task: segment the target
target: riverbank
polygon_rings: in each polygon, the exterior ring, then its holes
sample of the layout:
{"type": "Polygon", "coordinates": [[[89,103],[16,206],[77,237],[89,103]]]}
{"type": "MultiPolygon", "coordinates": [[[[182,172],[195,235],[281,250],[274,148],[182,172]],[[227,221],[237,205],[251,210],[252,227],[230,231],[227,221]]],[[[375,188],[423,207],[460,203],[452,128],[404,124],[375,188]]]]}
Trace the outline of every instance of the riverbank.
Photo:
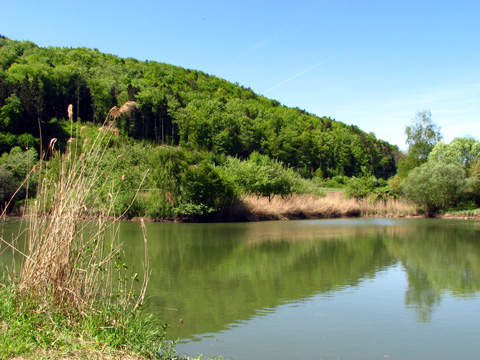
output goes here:
{"type": "MultiPolygon", "coordinates": [[[[392,218],[415,217],[429,217],[428,215],[419,213],[415,205],[402,200],[394,199],[371,201],[367,199],[358,200],[345,198],[342,191],[328,192],[324,198],[312,195],[294,195],[286,197],[273,197],[270,201],[267,197],[245,196],[223,211],[216,214],[200,217],[189,216],[185,215],[163,219],[143,218],[125,218],[121,220],[129,221],[164,222],[247,222],[285,220],[318,219],[359,217],[388,217],[392,218]]],[[[480,209],[462,210],[450,211],[440,214],[435,214],[433,217],[451,219],[480,219],[480,209]]],[[[23,218],[19,216],[5,217],[5,222],[19,222],[23,218]]]]}
{"type": "MultiPolygon", "coordinates": [[[[370,217],[374,216],[381,217],[407,217],[418,216],[417,208],[410,203],[396,199],[392,199],[373,201],[366,199],[358,200],[345,197],[343,192],[328,192],[326,196],[321,197],[310,194],[294,195],[284,197],[278,196],[270,198],[251,195],[244,196],[221,211],[217,213],[204,216],[180,216],[168,219],[143,219],[147,221],[184,222],[245,222],[312,219],[344,218],[351,217],[370,217]]],[[[138,219],[127,219],[135,221],[138,219]]]]}
{"type": "MultiPolygon", "coordinates": [[[[250,222],[261,221],[319,219],[362,217],[408,218],[415,217],[432,217],[426,214],[421,214],[415,204],[403,200],[391,198],[378,200],[346,198],[343,191],[327,192],[326,196],[320,197],[311,194],[293,195],[286,197],[275,196],[271,199],[249,195],[244,197],[224,211],[212,217],[203,218],[199,220],[223,222],[242,221],[250,222]]],[[[436,214],[433,216],[439,218],[460,219],[480,219],[480,209],[473,210],[462,210],[450,211],[440,214],[436,214]]],[[[199,219],[171,219],[168,221],[194,221],[199,219]]]]}

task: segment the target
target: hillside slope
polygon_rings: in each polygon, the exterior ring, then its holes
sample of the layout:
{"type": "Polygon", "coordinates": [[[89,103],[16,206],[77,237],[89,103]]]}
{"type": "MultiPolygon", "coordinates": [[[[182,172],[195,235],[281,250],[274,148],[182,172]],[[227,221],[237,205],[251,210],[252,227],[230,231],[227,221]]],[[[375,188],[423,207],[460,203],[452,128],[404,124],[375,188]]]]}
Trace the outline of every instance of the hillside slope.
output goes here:
{"type": "Polygon", "coordinates": [[[102,123],[112,106],[119,106],[127,101],[136,101],[139,108],[133,117],[120,117],[116,124],[121,134],[139,140],[147,140],[155,144],[179,145],[187,149],[235,156],[244,159],[255,151],[277,159],[296,169],[304,176],[332,177],[337,175],[356,176],[367,170],[378,178],[388,178],[396,172],[395,158],[398,154],[398,148],[354,126],[349,126],[328,117],[319,117],[297,108],[288,108],[275,101],[259,95],[249,89],[202,72],[151,61],[142,62],[132,58],[123,58],[86,48],[42,48],[29,41],[18,42],[2,37],[0,43],[0,154],[17,145],[25,146],[28,142],[37,146],[41,130],[44,146],[52,136],[62,138],[57,120],[67,118],[67,106],[73,104],[73,121],[102,123]]]}

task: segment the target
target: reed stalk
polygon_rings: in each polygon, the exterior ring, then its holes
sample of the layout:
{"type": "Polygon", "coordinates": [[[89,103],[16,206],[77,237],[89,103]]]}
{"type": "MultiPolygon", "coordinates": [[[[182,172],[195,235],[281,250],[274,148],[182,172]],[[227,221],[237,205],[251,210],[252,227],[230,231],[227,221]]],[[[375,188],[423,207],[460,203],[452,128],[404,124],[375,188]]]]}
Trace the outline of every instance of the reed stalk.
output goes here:
{"type": "MultiPolygon", "coordinates": [[[[112,133],[108,131],[98,131],[95,139],[89,143],[85,143],[83,149],[72,135],[63,154],[55,150],[56,139],[51,140],[49,148],[50,161],[40,161],[35,170],[39,176],[37,192],[34,201],[27,201],[24,223],[28,249],[24,253],[16,249],[19,254],[23,255],[23,263],[17,281],[19,293],[28,298],[59,309],[64,312],[81,314],[109,301],[114,293],[117,302],[126,308],[136,309],[143,301],[148,280],[148,256],[145,257],[145,277],[138,298],[133,297],[133,282],[137,280],[126,275],[121,256],[121,245],[118,241],[118,223],[113,210],[118,191],[113,186],[105,188],[110,183],[105,175],[113,171],[100,171],[100,166],[112,133]],[[108,199],[100,198],[97,193],[108,193],[108,199]]],[[[108,166],[115,167],[114,162],[108,166]]]]}

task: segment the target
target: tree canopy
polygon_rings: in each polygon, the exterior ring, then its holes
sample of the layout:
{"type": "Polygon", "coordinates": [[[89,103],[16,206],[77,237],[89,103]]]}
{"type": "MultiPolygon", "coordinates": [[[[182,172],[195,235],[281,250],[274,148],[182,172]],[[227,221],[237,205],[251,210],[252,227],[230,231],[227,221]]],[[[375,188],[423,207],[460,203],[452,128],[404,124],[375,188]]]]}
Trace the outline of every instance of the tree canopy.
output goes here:
{"type": "MultiPolygon", "coordinates": [[[[204,151],[247,159],[253,151],[275,159],[300,172],[305,178],[320,174],[324,177],[361,175],[364,167],[378,178],[388,178],[396,172],[397,147],[376,138],[374,134],[364,132],[356,126],[349,126],[326,116],[320,117],[299,109],[282,106],[279,102],[256,94],[252,90],[202,72],[153,61],[142,62],[132,58],[123,58],[87,48],[42,48],[29,41],[20,42],[0,38],[0,152],[8,151],[26,140],[26,133],[37,140],[42,132],[43,148],[53,136],[65,143],[68,138],[58,121],[67,118],[67,106],[73,104],[73,121],[101,123],[111,108],[133,100],[139,107],[132,117],[119,117],[115,125],[122,135],[159,144],[178,145],[193,151],[204,151]]],[[[38,141],[30,140],[30,145],[40,150],[38,141]]]]}

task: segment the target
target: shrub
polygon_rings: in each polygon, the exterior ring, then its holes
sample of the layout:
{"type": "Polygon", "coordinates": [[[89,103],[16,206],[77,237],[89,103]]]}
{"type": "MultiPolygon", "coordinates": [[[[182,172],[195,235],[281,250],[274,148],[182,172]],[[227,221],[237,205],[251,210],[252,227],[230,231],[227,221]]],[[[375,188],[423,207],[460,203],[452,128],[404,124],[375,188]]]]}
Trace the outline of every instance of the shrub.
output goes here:
{"type": "Polygon", "coordinates": [[[214,212],[232,203],[236,196],[234,188],[229,178],[224,175],[212,164],[208,160],[204,160],[197,165],[189,167],[182,176],[181,181],[182,204],[179,208],[179,213],[190,215],[202,215],[208,213],[214,212]]]}
{"type": "Polygon", "coordinates": [[[348,181],[346,186],[345,195],[349,198],[361,199],[367,197],[374,192],[374,190],[377,184],[377,179],[373,175],[369,175],[364,172],[364,175],[360,177],[353,177],[348,181]]]}
{"type": "Polygon", "coordinates": [[[270,198],[274,195],[278,195],[285,196],[293,193],[295,189],[295,183],[299,176],[294,173],[293,170],[285,168],[282,163],[265,155],[262,155],[254,151],[246,161],[242,161],[236,158],[229,157],[224,165],[224,169],[232,178],[241,191],[245,193],[251,193],[260,196],[265,196],[270,198]]]}

